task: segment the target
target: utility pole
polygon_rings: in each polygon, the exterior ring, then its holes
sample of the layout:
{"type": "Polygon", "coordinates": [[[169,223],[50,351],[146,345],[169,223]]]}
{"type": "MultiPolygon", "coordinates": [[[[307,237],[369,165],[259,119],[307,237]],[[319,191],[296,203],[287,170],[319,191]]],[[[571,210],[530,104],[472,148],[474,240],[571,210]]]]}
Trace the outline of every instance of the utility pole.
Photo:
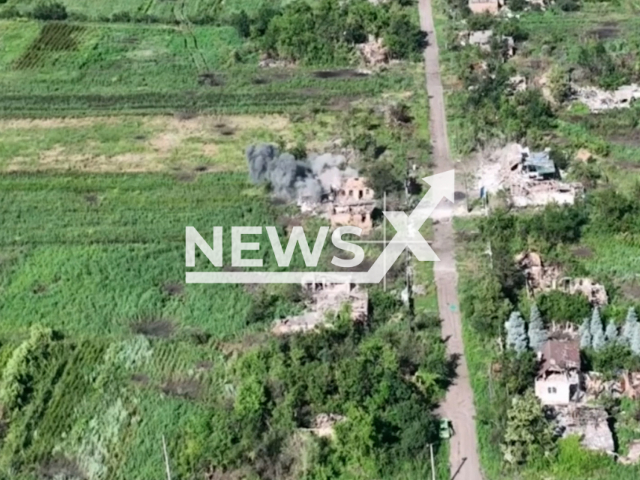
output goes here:
{"type": "Polygon", "coordinates": [[[171,480],[171,474],[168,455],[167,450],[166,444],[165,437],[166,436],[162,435],[162,441],[163,451],[165,463],[167,480],[171,480]]]}
{"type": "Polygon", "coordinates": [[[432,480],[436,480],[435,471],[435,465],[433,453],[433,444],[429,444],[430,453],[431,465],[432,480]]]}
{"type": "MultiPolygon", "coordinates": [[[[412,279],[411,256],[408,248],[405,248],[405,280],[407,292],[407,304],[409,312],[409,317],[410,329],[413,330],[415,317],[412,288],[412,279]]],[[[406,164],[405,187],[405,205],[409,207],[409,194],[411,178],[410,174],[411,170],[409,163],[409,159],[407,159],[406,164]]]]}

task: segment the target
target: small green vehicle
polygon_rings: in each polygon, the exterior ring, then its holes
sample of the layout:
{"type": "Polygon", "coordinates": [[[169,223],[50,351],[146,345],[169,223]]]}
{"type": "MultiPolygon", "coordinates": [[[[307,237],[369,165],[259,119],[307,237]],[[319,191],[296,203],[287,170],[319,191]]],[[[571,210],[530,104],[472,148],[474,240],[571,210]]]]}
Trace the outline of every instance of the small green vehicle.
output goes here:
{"type": "Polygon", "coordinates": [[[443,418],[440,421],[440,438],[443,439],[448,439],[451,437],[452,433],[451,423],[449,419],[443,418]]]}

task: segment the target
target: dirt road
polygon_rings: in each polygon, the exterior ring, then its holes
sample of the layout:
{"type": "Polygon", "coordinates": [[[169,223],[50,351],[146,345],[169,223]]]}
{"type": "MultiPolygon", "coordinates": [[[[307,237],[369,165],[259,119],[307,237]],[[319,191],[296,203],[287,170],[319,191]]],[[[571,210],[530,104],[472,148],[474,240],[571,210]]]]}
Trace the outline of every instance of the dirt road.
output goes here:
{"type": "MultiPolygon", "coordinates": [[[[450,468],[452,480],[483,480],[480,466],[475,425],[475,409],[466,360],[464,356],[461,321],[457,291],[457,276],[454,252],[454,234],[452,222],[444,220],[434,225],[434,241],[432,245],[441,261],[436,263],[434,269],[440,315],[442,319],[442,333],[447,342],[448,354],[458,356],[457,376],[447,393],[444,403],[440,406],[439,413],[452,421],[454,433],[450,441],[450,468]]],[[[443,90],[439,66],[439,56],[433,19],[431,0],[419,0],[419,11],[422,30],[427,32],[429,44],[424,53],[427,89],[429,96],[430,118],[430,126],[436,174],[454,168],[450,155],[447,132],[443,90]]]]}

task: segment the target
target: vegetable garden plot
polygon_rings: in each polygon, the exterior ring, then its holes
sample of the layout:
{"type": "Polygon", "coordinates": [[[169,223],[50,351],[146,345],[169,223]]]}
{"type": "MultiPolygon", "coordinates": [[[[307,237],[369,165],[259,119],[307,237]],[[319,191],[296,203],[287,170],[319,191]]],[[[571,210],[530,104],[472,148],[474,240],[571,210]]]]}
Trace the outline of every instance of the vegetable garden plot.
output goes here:
{"type": "Polygon", "coordinates": [[[38,36],[18,60],[14,63],[14,68],[20,70],[37,68],[46,63],[47,56],[57,52],[76,51],[87,29],[82,26],[63,23],[46,23],[42,27],[38,36]]]}

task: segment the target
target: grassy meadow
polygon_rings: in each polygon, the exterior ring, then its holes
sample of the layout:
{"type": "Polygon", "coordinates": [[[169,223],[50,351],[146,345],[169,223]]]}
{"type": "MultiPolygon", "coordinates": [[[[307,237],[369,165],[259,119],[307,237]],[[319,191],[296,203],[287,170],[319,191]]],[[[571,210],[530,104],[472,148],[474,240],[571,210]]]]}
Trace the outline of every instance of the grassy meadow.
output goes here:
{"type": "Polygon", "coordinates": [[[412,88],[415,68],[407,67],[371,75],[359,74],[350,69],[327,74],[320,68],[257,68],[257,52],[241,50],[242,40],[232,27],[192,27],[187,34],[177,26],[128,24],[94,24],[46,23],[0,20],[0,117],[71,116],[134,113],[138,114],[188,112],[239,113],[275,113],[317,108],[339,108],[344,102],[381,94],[386,91],[402,91],[412,88]]]}

